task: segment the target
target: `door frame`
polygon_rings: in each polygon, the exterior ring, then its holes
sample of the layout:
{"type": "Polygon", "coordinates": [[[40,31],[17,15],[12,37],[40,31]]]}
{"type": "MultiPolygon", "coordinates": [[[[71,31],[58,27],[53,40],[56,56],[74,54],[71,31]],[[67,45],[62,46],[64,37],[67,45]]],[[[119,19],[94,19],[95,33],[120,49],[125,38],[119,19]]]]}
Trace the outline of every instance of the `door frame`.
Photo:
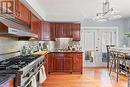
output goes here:
{"type": "MultiPolygon", "coordinates": [[[[81,31],[80,34],[81,32],[80,36],[81,34],[81,39],[80,43],[81,45],[85,45],[82,43],[82,34],[84,30],[99,30],[97,29],[102,30],[103,30],[107,29],[116,31],[116,46],[120,45],[119,44],[118,40],[119,42],[118,38],[119,40],[118,36],[119,38],[118,34],[119,36],[119,28],[116,26],[112,27],[81,27],[81,31]]],[[[83,66],[86,67],[86,65],[84,64],[85,60],[84,62],[85,56],[83,54],[83,66]]],[[[84,52],[83,46],[82,47],[82,51],[84,52]]],[[[92,65],[92,67],[93,67],[93,66],[92,65]]],[[[95,67],[95,66],[94,65],[94,67],[95,67]]]]}

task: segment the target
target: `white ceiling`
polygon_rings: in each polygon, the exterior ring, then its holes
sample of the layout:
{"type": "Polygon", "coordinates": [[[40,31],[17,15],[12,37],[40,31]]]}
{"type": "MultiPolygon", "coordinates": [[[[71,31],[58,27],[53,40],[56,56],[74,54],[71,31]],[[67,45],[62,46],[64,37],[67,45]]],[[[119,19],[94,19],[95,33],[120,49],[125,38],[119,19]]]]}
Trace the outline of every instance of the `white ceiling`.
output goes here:
{"type": "MultiPolygon", "coordinates": [[[[96,16],[96,13],[101,12],[102,12],[102,2],[105,0],[35,0],[37,1],[37,5],[39,5],[40,9],[37,9],[41,11],[39,13],[43,11],[45,12],[46,16],[46,20],[51,21],[80,21],[85,18],[92,18],[96,16]]],[[[124,17],[130,17],[130,0],[110,0],[110,6],[114,8],[115,10],[119,11],[121,16],[124,17]]],[[[33,6],[36,7],[36,5],[33,6]]]]}

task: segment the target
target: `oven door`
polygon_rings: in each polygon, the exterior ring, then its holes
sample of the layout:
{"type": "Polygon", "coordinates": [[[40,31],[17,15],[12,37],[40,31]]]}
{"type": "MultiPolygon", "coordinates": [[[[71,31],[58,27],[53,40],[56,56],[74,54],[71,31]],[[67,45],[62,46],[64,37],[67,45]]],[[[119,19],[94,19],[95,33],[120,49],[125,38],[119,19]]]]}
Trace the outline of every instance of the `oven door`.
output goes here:
{"type": "Polygon", "coordinates": [[[24,83],[25,84],[20,87],[39,87],[39,76],[40,70],[37,71],[39,72],[36,72],[33,76],[32,74],[31,78],[29,77],[28,79],[26,78],[27,81],[24,83]]]}

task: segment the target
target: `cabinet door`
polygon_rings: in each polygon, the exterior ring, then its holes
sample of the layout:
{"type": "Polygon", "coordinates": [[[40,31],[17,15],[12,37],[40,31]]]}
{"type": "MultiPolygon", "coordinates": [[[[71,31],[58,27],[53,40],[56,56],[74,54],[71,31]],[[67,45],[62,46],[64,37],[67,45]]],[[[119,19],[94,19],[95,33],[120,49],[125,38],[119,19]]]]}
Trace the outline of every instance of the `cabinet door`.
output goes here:
{"type": "Polygon", "coordinates": [[[49,53],[48,56],[48,73],[52,73],[54,70],[54,58],[55,58],[53,53],[49,53]]]}
{"type": "Polygon", "coordinates": [[[82,73],[82,54],[73,54],[73,70],[74,72],[78,72],[82,73]]]}
{"type": "Polygon", "coordinates": [[[63,24],[61,23],[56,23],[55,26],[55,30],[56,32],[55,33],[57,38],[62,37],[63,37],[63,32],[64,34],[63,29],[63,24]]]}
{"type": "Polygon", "coordinates": [[[43,20],[42,25],[41,38],[41,40],[51,40],[51,36],[50,23],[44,21],[43,20]]]}
{"type": "Polygon", "coordinates": [[[28,25],[30,25],[30,12],[20,1],[19,4],[19,15],[16,17],[26,23],[28,25]]]}
{"type": "Polygon", "coordinates": [[[54,71],[57,72],[63,72],[63,60],[64,54],[62,53],[55,53],[54,66],[54,71]]]}
{"type": "Polygon", "coordinates": [[[55,31],[56,25],[53,23],[51,23],[50,26],[51,36],[51,40],[54,41],[55,41],[55,31]]]}
{"type": "Polygon", "coordinates": [[[48,55],[49,54],[45,55],[44,62],[44,64],[43,64],[45,68],[46,75],[48,75],[48,55]]]}
{"type": "Polygon", "coordinates": [[[66,36],[70,38],[72,38],[73,34],[72,36],[72,24],[70,23],[68,23],[66,29],[66,33],[67,35],[66,36]]]}
{"type": "Polygon", "coordinates": [[[31,14],[31,32],[36,33],[34,34],[38,34],[39,24],[39,20],[35,15],[31,14]]]}
{"type": "Polygon", "coordinates": [[[80,24],[72,24],[73,30],[73,41],[80,41],[80,24]]]}
{"type": "Polygon", "coordinates": [[[64,72],[68,72],[72,73],[72,69],[73,57],[71,57],[71,54],[66,54],[64,57],[64,72]]]}

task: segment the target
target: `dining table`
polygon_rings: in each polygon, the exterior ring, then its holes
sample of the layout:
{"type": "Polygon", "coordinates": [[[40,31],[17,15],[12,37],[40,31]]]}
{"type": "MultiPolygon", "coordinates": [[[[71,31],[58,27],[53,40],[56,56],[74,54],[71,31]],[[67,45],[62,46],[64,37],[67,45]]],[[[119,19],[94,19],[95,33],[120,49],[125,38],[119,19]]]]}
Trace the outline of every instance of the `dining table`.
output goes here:
{"type": "Polygon", "coordinates": [[[126,59],[127,63],[128,68],[129,66],[129,71],[127,76],[128,78],[128,87],[130,87],[130,47],[112,47],[111,46],[110,51],[115,51],[119,53],[121,53],[121,52],[126,54],[127,55],[125,59],[126,59]]]}

